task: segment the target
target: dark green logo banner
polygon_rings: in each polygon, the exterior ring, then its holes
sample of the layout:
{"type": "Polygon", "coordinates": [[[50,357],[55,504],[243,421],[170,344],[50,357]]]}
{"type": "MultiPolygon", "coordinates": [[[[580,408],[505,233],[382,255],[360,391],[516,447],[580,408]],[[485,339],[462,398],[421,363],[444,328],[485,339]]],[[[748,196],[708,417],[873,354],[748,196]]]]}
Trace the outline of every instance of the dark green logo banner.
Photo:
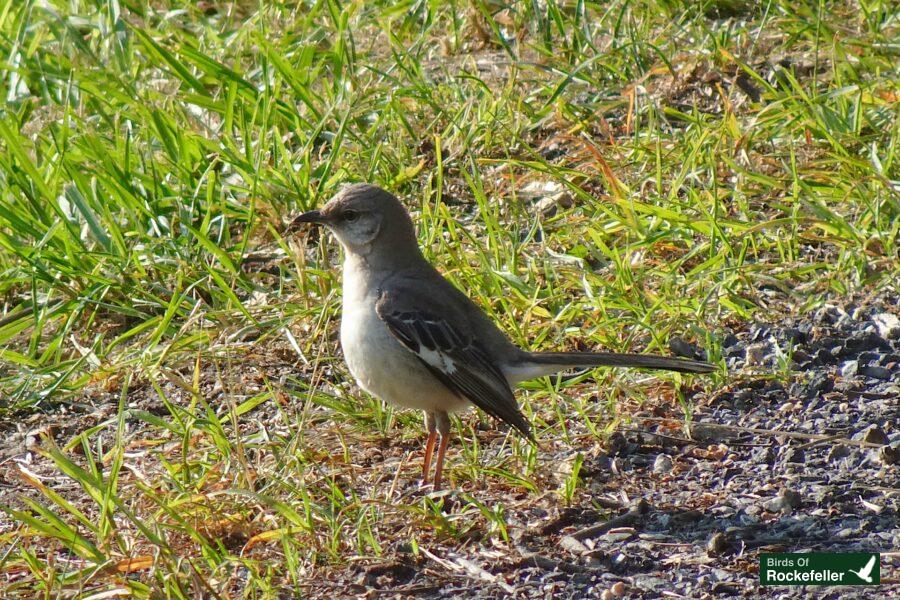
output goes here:
{"type": "Polygon", "coordinates": [[[880,583],[880,555],[876,553],[761,553],[759,572],[761,585],[876,585],[880,583]]]}

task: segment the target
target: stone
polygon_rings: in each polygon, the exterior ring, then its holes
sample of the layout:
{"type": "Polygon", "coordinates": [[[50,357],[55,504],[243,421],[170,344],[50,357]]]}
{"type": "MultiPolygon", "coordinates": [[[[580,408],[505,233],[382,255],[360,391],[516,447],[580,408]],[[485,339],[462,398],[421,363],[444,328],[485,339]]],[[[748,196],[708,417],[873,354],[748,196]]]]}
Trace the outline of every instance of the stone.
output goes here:
{"type": "Polygon", "coordinates": [[[875,323],[878,333],[883,337],[887,339],[895,339],[900,338],[900,317],[890,313],[880,313],[872,317],[872,321],[875,323]]]}
{"type": "Polygon", "coordinates": [[[775,452],[771,446],[767,446],[763,447],[759,447],[754,449],[751,456],[754,463],[763,464],[772,464],[775,460],[775,452]]]}
{"type": "Polygon", "coordinates": [[[883,429],[877,425],[873,424],[852,436],[853,439],[875,444],[887,444],[889,441],[887,436],[883,429]]]}
{"type": "Polygon", "coordinates": [[[867,351],[860,353],[857,357],[858,362],[863,364],[867,364],[873,362],[877,362],[882,355],[878,352],[867,351]]]}
{"type": "Polygon", "coordinates": [[[800,329],[793,327],[784,328],[780,333],[779,338],[796,344],[804,343],[806,340],[806,335],[800,329]]]}
{"type": "Polygon", "coordinates": [[[885,445],[878,449],[877,455],[879,460],[886,465],[894,465],[900,463],[900,442],[895,442],[889,445],[885,445]]]}
{"type": "Polygon", "coordinates": [[[879,349],[886,350],[890,350],[890,345],[875,332],[862,332],[851,337],[846,341],[845,345],[848,351],[854,353],[859,353],[879,349]]]}
{"type": "Polygon", "coordinates": [[[620,432],[614,432],[606,441],[606,446],[607,452],[610,456],[614,456],[627,453],[628,441],[620,432]]]}
{"type": "Polygon", "coordinates": [[[677,356],[704,361],[706,360],[706,354],[703,350],[680,337],[674,337],[670,339],[669,344],[670,350],[677,356]]]}
{"type": "Polygon", "coordinates": [[[741,341],[732,333],[728,333],[724,338],[722,342],[723,348],[727,350],[732,348],[738,345],[741,341]]]}
{"type": "Polygon", "coordinates": [[[806,385],[807,390],[806,395],[807,398],[812,398],[830,391],[834,388],[834,382],[829,375],[821,370],[814,375],[812,377],[806,385]]]}
{"type": "Polygon", "coordinates": [[[849,448],[842,444],[836,444],[831,447],[828,452],[826,456],[826,460],[830,462],[838,460],[845,457],[849,456],[850,452],[849,448]]]}
{"type": "Polygon", "coordinates": [[[889,379],[891,375],[889,370],[886,367],[877,365],[866,365],[859,370],[859,373],[867,377],[884,380],[889,379]]]}
{"type": "Polygon", "coordinates": [[[856,376],[859,372],[859,362],[856,360],[850,360],[845,362],[841,366],[841,376],[844,378],[851,378],[856,376]]]}
{"type": "Polygon", "coordinates": [[[815,361],[822,365],[833,364],[835,361],[835,357],[828,349],[822,348],[815,353],[814,357],[815,361]]]}
{"type": "Polygon", "coordinates": [[[883,354],[880,359],[880,364],[890,369],[890,364],[896,364],[900,363],[900,355],[896,354],[883,354]]]}
{"type": "Polygon", "coordinates": [[[792,366],[796,369],[805,369],[809,366],[812,360],[810,355],[806,352],[802,350],[795,350],[791,356],[792,362],[792,366]]]}
{"type": "Polygon", "coordinates": [[[672,471],[674,465],[672,459],[668,455],[660,453],[655,459],[653,466],[653,472],[660,475],[666,474],[672,471]]]}
{"type": "Polygon", "coordinates": [[[745,352],[745,362],[746,366],[757,366],[763,364],[765,360],[771,353],[771,346],[768,344],[763,342],[747,346],[745,352]]]}
{"type": "Polygon", "coordinates": [[[706,551],[709,556],[719,556],[728,552],[732,547],[732,542],[727,535],[721,532],[715,532],[708,540],[706,546],[706,551]]]}
{"type": "Polygon", "coordinates": [[[802,498],[799,492],[786,488],[782,488],[778,495],[764,504],[764,508],[770,512],[782,512],[788,514],[794,509],[799,508],[802,504],[802,498]]]}
{"type": "Polygon", "coordinates": [[[785,462],[791,464],[801,464],[805,462],[805,452],[801,449],[797,447],[792,447],[787,449],[785,453],[784,458],[785,462]]]}

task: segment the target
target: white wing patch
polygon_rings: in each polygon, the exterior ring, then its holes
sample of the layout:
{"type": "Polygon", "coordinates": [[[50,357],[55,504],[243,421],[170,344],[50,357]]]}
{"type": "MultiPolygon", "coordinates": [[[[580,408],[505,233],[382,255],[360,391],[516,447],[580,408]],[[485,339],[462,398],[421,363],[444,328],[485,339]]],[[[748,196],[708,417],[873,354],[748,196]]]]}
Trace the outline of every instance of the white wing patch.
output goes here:
{"type": "Polygon", "coordinates": [[[438,369],[446,374],[451,375],[458,370],[453,360],[442,352],[429,349],[421,346],[416,354],[424,361],[433,367],[438,369]]]}

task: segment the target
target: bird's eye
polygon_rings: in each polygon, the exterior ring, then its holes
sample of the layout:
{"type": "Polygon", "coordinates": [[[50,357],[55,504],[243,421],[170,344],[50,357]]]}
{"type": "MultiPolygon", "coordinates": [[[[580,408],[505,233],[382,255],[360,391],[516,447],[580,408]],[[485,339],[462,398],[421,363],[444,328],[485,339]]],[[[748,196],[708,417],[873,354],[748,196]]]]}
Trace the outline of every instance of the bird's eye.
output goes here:
{"type": "Polygon", "coordinates": [[[342,216],[343,220],[347,222],[353,222],[357,220],[359,216],[359,213],[355,211],[350,210],[344,212],[342,216]]]}

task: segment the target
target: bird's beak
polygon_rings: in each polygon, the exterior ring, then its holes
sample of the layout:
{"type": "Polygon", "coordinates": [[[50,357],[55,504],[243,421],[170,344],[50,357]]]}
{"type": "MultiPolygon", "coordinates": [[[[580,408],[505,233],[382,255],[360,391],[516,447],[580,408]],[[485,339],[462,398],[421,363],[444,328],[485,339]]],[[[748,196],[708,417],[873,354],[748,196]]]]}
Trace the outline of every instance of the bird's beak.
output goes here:
{"type": "Polygon", "coordinates": [[[305,224],[322,224],[326,221],[320,210],[313,210],[302,214],[295,218],[288,226],[285,232],[287,234],[293,233],[303,228],[305,224]]]}

